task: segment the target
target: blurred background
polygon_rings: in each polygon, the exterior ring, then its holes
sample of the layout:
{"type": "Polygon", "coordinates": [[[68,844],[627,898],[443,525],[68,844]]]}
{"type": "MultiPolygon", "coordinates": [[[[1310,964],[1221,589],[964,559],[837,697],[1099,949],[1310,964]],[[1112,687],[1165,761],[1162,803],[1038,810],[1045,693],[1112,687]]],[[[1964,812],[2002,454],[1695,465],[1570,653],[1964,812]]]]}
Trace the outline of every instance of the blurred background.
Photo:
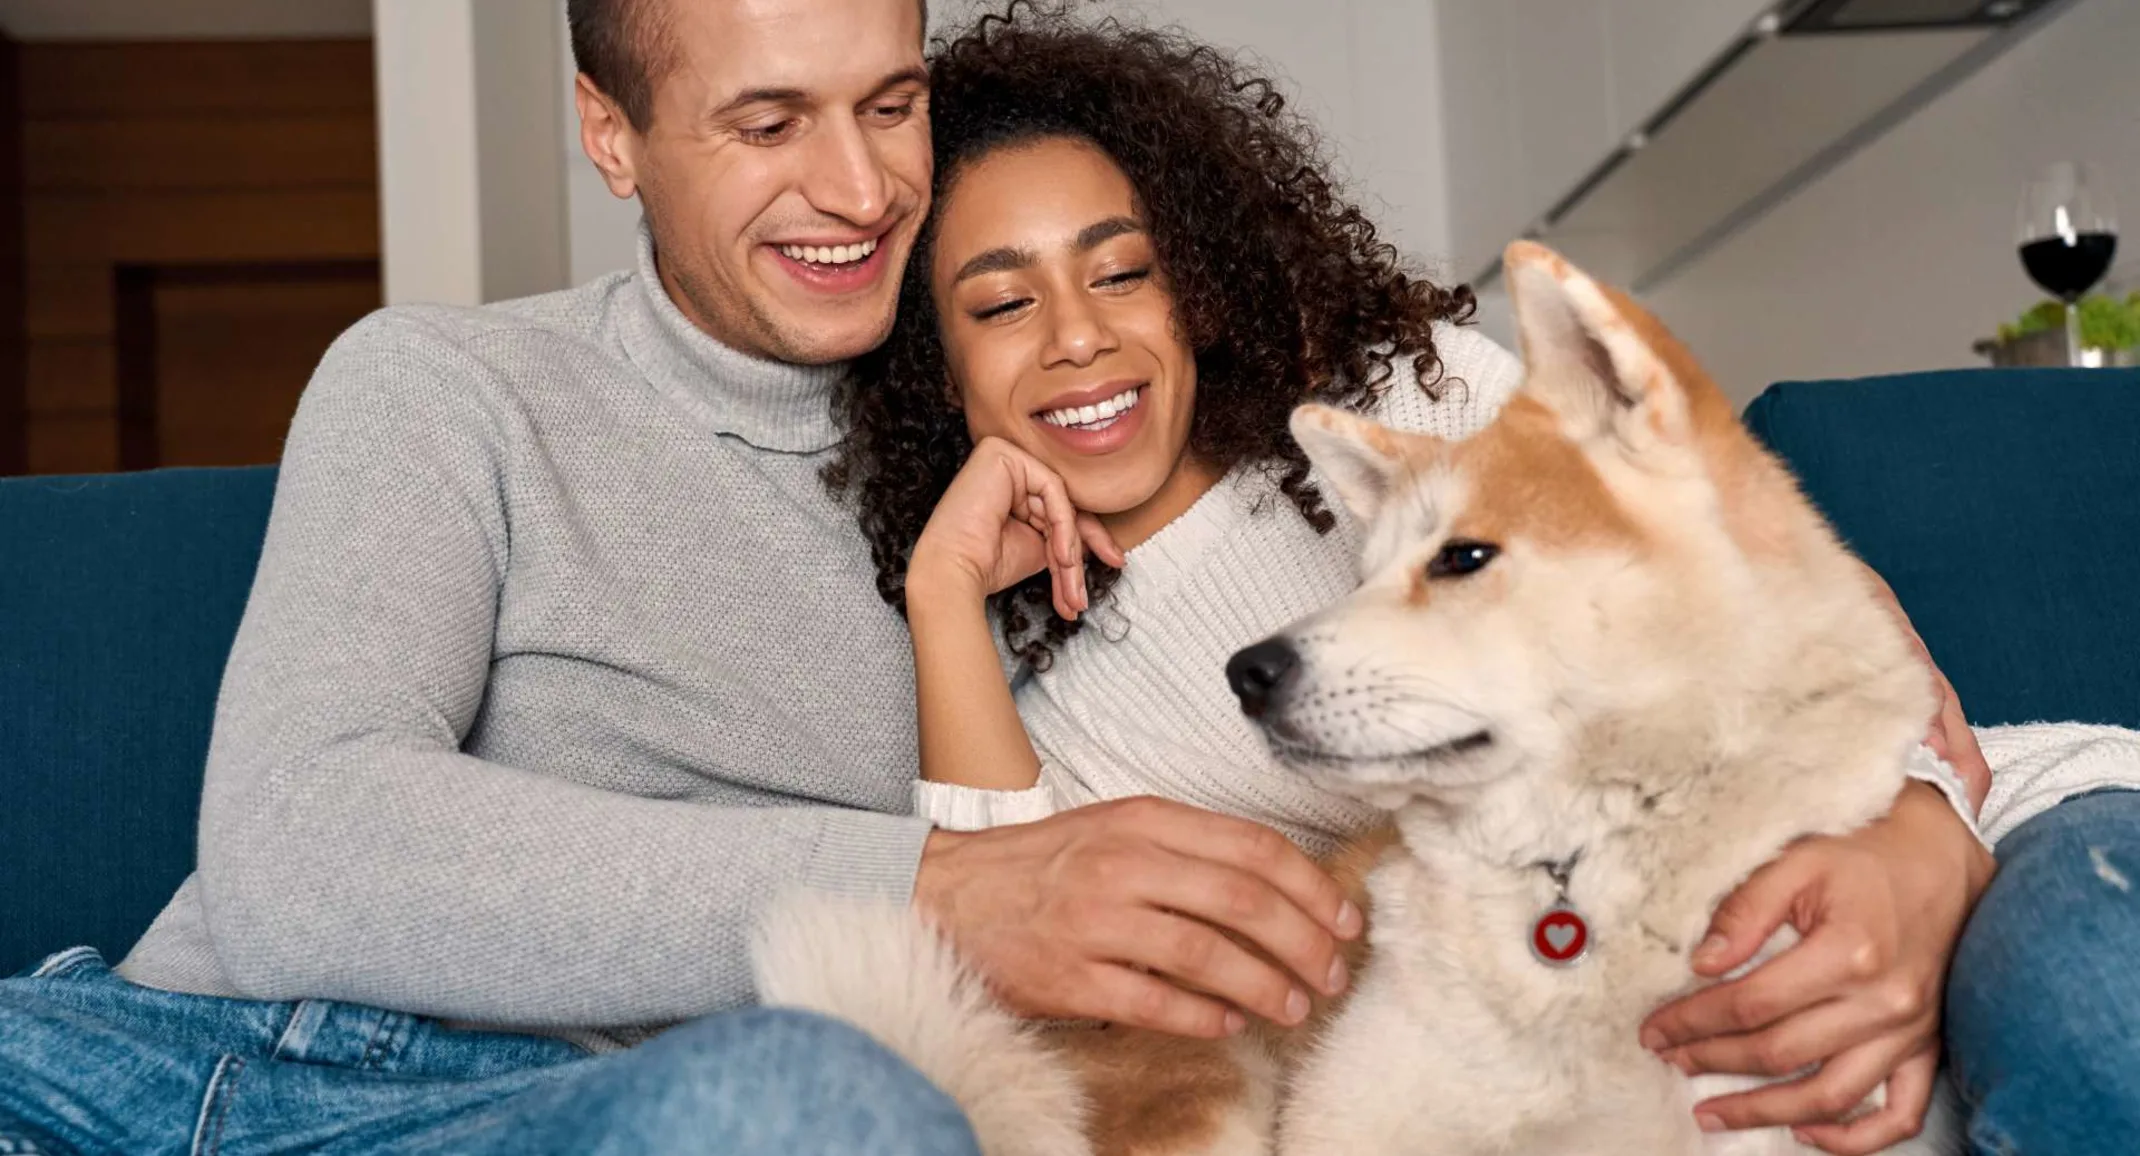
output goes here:
{"type": "MultiPolygon", "coordinates": [[[[1508,339],[1496,257],[1507,240],[1535,235],[1637,293],[1675,327],[1740,402],[1776,379],[1876,374],[2034,356],[2025,338],[2062,320],[2046,293],[2103,295],[2083,308],[2097,360],[2120,361],[2125,320],[2140,345],[2140,297],[2116,313],[2140,279],[2130,245],[2076,290],[2029,279],[2018,247],[2046,235],[2071,249],[2140,204],[2140,1],[2094,0],[1140,0],[1095,5],[1256,54],[1323,129],[1354,191],[1422,268],[1481,289],[1488,331],[1508,339]]],[[[310,370],[334,334],[382,302],[486,302],[559,288],[629,265],[637,206],[611,198],[578,150],[561,0],[0,0],[0,473],[67,473],[271,461],[310,370]]],[[[935,0],[933,31],[962,28],[976,6],[935,0]]]]}

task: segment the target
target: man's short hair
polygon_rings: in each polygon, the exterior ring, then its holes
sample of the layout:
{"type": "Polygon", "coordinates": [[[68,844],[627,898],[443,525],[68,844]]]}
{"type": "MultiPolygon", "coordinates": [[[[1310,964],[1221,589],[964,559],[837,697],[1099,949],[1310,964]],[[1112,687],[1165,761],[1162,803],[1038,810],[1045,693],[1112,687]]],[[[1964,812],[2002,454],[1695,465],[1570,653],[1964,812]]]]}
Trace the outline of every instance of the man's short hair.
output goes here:
{"type": "MultiPolygon", "coordinates": [[[[669,4],[677,0],[566,0],[570,39],[576,68],[592,80],[597,89],[614,100],[634,129],[644,132],[651,121],[656,90],[675,63],[675,47],[670,32],[669,4]]],[[[928,0],[920,0],[921,23],[925,31],[928,19],[928,0]]]]}
{"type": "Polygon", "coordinates": [[[669,37],[668,0],[567,0],[567,16],[575,67],[617,104],[633,127],[644,132],[651,120],[656,89],[673,63],[674,46],[669,37]]]}

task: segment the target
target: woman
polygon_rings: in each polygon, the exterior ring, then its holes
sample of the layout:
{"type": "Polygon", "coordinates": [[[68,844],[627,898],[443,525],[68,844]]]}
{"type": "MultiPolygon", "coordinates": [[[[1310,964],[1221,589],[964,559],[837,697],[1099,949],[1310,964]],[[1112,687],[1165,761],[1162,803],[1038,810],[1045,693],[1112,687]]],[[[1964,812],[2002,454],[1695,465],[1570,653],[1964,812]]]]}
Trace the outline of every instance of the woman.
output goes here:
{"type": "MultiPolygon", "coordinates": [[[[1351,589],[1354,551],[1286,434],[1286,415],[1303,400],[1364,407],[1396,426],[1456,437],[1482,426],[1519,381],[1509,354],[1462,327],[1470,298],[1417,281],[1324,175],[1311,133],[1264,83],[1212,49],[1161,33],[1085,24],[1016,7],[945,46],[931,66],[937,209],[909,267],[896,329],[838,399],[852,438],[827,479],[858,501],[886,599],[910,616],[918,671],[923,774],[917,806],[947,828],[1019,821],[1101,798],[1159,793],[1265,821],[1313,848],[1327,847],[1368,817],[1274,765],[1219,676],[1229,653],[1351,589]]],[[[1763,968],[1737,988],[1767,1003],[1765,1019],[1686,1032],[1666,1058],[1692,1068],[1783,1073],[1826,1060],[1818,1075],[1699,1107],[1721,1127],[1793,1123],[1836,1151],[1865,1151],[1913,1131],[1930,1095],[1937,1016],[1925,1008],[1982,874],[1958,870],[1982,852],[1935,792],[1915,789],[1880,828],[1787,854],[1796,876],[1884,887],[1878,902],[1838,903],[1785,968],[1763,968]],[[1887,1079],[1890,1108],[1845,1126],[1819,1105],[1853,1102],[1887,1079]],[[1850,942],[1896,943],[1870,977],[1853,973],[1850,942]]],[[[1748,957],[1784,913],[1722,930],[1725,948],[1697,960],[1712,975],[1748,957]]]]}
{"type": "Polygon", "coordinates": [[[1393,423],[1457,436],[1481,426],[1520,380],[1515,359],[1474,332],[1446,324],[1469,313],[1471,298],[1408,277],[1359,211],[1340,200],[1318,170],[1311,139],[1263,82],[1238,76],[1218,54],[1139,32],[1090,33],[1025,14],[962,39],[938,64],[932,105],[942,191],[926,251],[912,260],[895,334],[863,367],[842,402],[853,434],[837,477],[860,497],[886,597],[914,618],[922,704],[925,810],[952,827],[988,826],[1107,797],[1158,792],[1261,820],[1324,850],[1367,818],[1357,805],[1316,791],[1274,764],[1217,675],[1231,651],[1348,591],[1354,555],[1286,432],[1287,415],[1302,400],[1379,405],[1393,423]],[[1135,549],[1136,566],[1092,572],[1067,553],[1028,578],[1041,538],[1020,523],[988,575],[971,562],[995,543],[1004,486],[1052,495],[1104,560],[1135,549]],[[1026,675],[1013,699],[995,657],[997,631],[1026,675]],[[976,518],[930,517],[939,502],[976,518]]]}

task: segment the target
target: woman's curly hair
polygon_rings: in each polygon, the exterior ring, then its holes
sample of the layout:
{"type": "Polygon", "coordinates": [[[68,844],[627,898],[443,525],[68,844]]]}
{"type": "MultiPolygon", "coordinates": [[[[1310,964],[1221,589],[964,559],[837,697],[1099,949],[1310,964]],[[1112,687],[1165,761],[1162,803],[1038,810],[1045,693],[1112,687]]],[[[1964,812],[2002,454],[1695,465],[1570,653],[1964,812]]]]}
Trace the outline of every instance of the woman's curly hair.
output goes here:
{"type": "MultiPolygon", "coordinates": [[[[1331,182],[1312,127],[1290,111],[1272,83],[1230,56],[1177,32],[1082,20],[1067,10],[1017,0],[953,40],[937,40],[929,71],[938,203],[967,166],[1000,148],[1058,137],[1087,141],[1109,156],[1128,178],[1173,299],[1176,325],[1194,354],[1198,385],[1189,450],[1218,471],[1258,463],[1320,533],[1334,524],[1287,429],[1291,410],[1306,400],[1362,408],[1388,386],[1395,361],[1408,356],[1420,387],[1438,397],[1441,369],[1431,330],[1437,320],[1467,321],[1475,305],[1468,288],[1440,289],[1405,272],[1396,250],[1331,182]]],[[[886,343],[860,360],[833,400],[848,439],[825,476],[832,489],[856,500],[884,599],[904,614],[906,565],[932,510],[972,450],[963,415],[948,399],[949,379],[930,283],[932,227],[926,226],[905,274],[897,320],[886,343]]],[[[1040,667],[1079,625],[1052,614],[1045,571],[994,600],[1005,637],[1021,658],[1040,667]]],[[[1096,559],[1087,578],[1095,607],[1117,574],[1096,559]]]]}

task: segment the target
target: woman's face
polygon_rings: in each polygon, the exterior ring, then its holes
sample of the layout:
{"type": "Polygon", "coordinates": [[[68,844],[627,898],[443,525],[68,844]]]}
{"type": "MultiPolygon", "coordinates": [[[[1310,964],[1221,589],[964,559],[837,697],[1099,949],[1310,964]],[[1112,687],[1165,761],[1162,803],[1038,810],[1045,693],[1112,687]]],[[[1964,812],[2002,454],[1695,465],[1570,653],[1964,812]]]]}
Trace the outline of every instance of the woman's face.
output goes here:
{"type": "Polygon", "coordinates": [[[930,278],[952,381],[973,437],[1000,436],[1032,454],[1063,477],[1074,505],[1094,514],[1128,515],[1161,493],[1183,459],[1195,404],[1194,358],[1174,326],[1172,301],[1126,176],[1103,152],[1083,141],[1055,138],[1003,148],[965,166],[939,204],[930,278]]]}

